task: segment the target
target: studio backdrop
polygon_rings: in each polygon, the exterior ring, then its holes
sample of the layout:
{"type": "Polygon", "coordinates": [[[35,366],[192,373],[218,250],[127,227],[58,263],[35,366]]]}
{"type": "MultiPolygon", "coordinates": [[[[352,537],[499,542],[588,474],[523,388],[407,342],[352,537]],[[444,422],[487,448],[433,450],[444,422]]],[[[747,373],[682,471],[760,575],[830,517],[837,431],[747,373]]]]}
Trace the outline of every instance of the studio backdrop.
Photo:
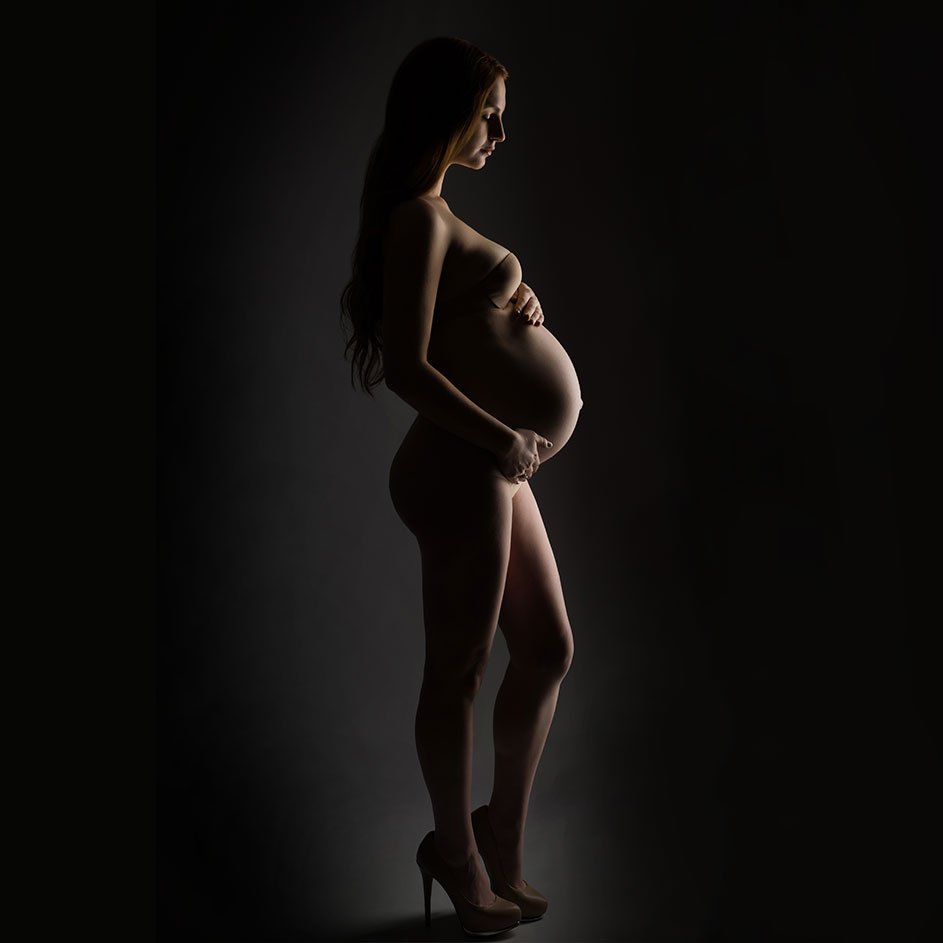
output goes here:
{"type": "MultiPolygon", "coordinates": [[[[434,892],[434,928],[425,929],[415,845],[433,823],[413,738],[424,646],[419,549],[390,504],[387,471],[415,411],[381,383],[372,399],[352,386],[338,301],[350,274],[363,178],[395,67],[420,40],[444,34],[472,40],[508,66],[505,142],[481,173],[453,166],[442,189],[454,214],[513,252],[580,376],[584,404],[571,442],[531,480],[562,576],[576,646],[532,792],[526,844],[527,878],[554,900],[547,917],[512,934],[533,941],[917,940],[939,929],[939,722],[931,706],[938,666],[928,653],[940,616],[936,543],[939,248],[929,238],[940,155],[935,142],[938,35],[915,9],[852,3],[410,3],[160,3],[157,8],[157,353],[158,357],[157,910],[161,941],[459,939],[447,899],[434,892]]],[[[474,806],[486,800],[492,779],[491,713],[508,653],[500,632],[475,707],[474,806]]]]}

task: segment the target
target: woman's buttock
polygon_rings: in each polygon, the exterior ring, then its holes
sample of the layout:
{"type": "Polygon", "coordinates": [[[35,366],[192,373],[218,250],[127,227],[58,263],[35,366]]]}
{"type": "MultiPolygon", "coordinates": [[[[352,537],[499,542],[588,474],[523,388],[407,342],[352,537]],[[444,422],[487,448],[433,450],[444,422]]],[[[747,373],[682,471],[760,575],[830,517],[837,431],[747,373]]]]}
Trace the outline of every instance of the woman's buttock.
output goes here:
{"type": "Polygon", "coordinates": [[[439,533],[454,538],[463,526],[479,526],[513,497],[522,484],[506,478],[501,472],[492,453],[458,436],[418,414],[392,459],[389,474],[389,489],[394,508],[402,521],[418,537],[432,537],[439,533]]]}

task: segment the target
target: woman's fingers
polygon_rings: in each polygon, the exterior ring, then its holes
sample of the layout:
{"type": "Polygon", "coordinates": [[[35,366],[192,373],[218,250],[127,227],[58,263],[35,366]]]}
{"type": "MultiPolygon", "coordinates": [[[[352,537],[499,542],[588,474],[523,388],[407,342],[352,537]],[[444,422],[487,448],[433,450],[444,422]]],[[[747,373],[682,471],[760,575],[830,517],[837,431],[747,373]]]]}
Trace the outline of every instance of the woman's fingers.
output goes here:
{"type": "Polygon", "coordinates": [[[535,303],[532,307],[529,303],[522,310],[524,318],[528,323],[535,324],[538,318],[542,316],[542,312],[539,305],[535,303]]]}

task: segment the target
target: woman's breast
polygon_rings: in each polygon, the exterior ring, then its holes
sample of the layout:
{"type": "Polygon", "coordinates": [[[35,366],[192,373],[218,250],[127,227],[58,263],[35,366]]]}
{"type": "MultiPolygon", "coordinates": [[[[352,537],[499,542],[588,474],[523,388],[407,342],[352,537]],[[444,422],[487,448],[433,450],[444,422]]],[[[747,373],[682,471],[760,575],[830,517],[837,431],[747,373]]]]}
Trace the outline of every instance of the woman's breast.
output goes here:
{"type": "Polygon", "coordinates": [[[475,403],[512,428],[529,428],[553,442],[553,449],[540,448],[541,462],[562,449],[574,431],[582,404],[581,389],[575,368],[565,349],[545,325],[536,327],[514,312],[510,302],[498,309],[485,298],[460,313],[434,319],[428,352],[428,361],[475,403]]]}

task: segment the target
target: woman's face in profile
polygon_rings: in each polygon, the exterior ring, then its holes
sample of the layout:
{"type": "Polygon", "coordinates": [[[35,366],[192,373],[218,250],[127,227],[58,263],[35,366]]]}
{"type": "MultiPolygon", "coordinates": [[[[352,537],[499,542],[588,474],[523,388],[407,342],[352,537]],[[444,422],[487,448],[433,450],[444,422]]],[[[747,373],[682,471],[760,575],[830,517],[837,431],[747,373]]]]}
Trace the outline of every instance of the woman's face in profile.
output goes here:
{"type": "Polygon", "coordinates": [[[475,169],[480,169],[491,159],[484,151],[494,148],[495,144],[505,139],[503,117],[506,104],[506,94],[504,78],[499,77],[490,93],[480,116],[476,132],[466,147],[453,162],[475,169]]]}

